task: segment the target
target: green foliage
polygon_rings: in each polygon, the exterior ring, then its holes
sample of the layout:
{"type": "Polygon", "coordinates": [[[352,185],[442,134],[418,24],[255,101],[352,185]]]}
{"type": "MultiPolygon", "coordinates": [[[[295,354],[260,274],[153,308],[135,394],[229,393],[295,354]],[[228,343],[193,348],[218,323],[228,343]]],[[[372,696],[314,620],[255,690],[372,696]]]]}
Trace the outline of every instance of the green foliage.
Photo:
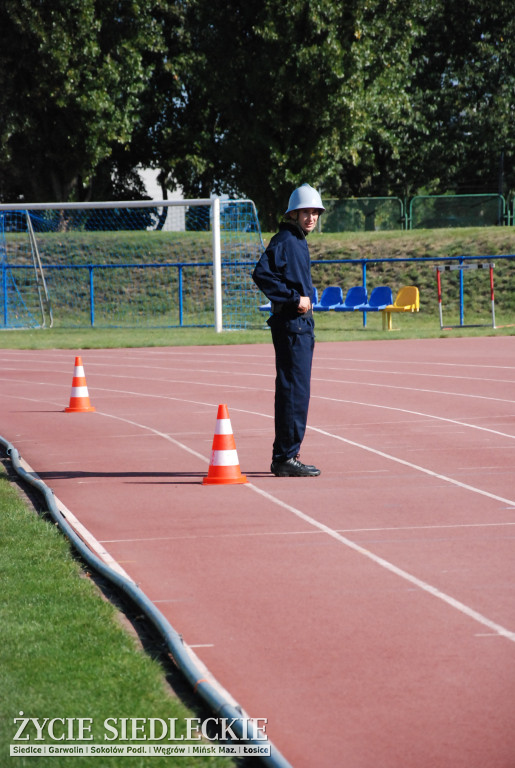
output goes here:
{"type": "Polygon", "coordinates": [[[260,1],[254,0],[244,4],[236,0],[222,3],[198,0],[188,4],[185,21],[188,51],[195,55],[183,59],[180,75],[182,88],[179,125],[172,122],[178,104],[169,104],[170,118],[163,121],[158,150],[161,164],[168,176],[178,180],[188,196],[203,195],[211,191],[240,193],[254,199],[266,228],[274,227],[293,187],[308,179],[314,186],[337,182],[342,172],[340,144],[348,145],[351,133],[347,80],[352,67],[349,45],[354,29],[355,4],[348,2],[344,11],[337,2],[321,3],[260,1]]]}
{"type": "Polygon", "coordinates": [[[411,54],[412,79],[407,88],[414,117],[406,127],[406,150],[402,156],[405,188],[409,191],[426,185],[429,193],[460,192],[507,192],[514,189],[513,109],[515,37],[515,16],[506,1],[484,0],[458,4],[434,0],[419,6],[418,18],[423,30],[415,42],[411,54]]]}
{"type": "Polygon", "coordinates": [[[515,188],[513,119],[515,16],[508,0],[471,0],[466,5],[439,0],[350,0],[344,4],[335,0],[248,1],[232,0],[142,0],[138,2],[79,0],[5,0],[0,9],[0,135],[3,151],[0,161],[0,199],[117,199],[142,196],[143,192],[136,170],[141,166],[157,167],[163,187],[181,187],[187,197],[208,197],[212,192],[242,195],[255,200],[264,229],[273,229],[294,186],[306,181],[321,189],[325,197],[411,196],[416,193],[474,192],[510,194],[515,188]]]}
{"type": "Polygon", "coordinates": [[[151,71],[145,57],[148,51],[158,48],[161,40],[153,17],[154,3],[148,0],[120,3],[113,0],[97,3],[92,0],[56,0],[37,2],[26,0],[6,0],[0,7],[0,98],[2,155],[0,159],[0,193],[4,199],[56,200],[81,200],[94,194],[94,175],[114,150],[129,145],[139,112],[139,102],[151,71]]]}

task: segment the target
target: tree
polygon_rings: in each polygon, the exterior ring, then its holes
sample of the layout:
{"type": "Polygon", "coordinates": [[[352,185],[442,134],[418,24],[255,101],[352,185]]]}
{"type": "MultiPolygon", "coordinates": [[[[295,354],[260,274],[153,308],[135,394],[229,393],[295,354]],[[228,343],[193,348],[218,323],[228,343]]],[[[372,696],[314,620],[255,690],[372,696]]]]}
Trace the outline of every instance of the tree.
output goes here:
{"type": "Polygon", "coordinates": [[[176,179],[188,196],[207,195],[212,191],[237,193],[253,198],[266,225],[271,226],[283,208],[294,185],[307,181],[315,186],[339,179],[341,143],[346,143],[350,129],[345,90],[348,42],[354,31],[353,2],[347,3],[345,10],[334,0],[322,3],[297,0],[286,4],[271,0],[250,0],[244,4],[237,0],[193,0],[186,5],[184,45],[178,98],[168,100],[166,115],[159,129],[158,142],[159,164],[165,174],[176,179]]]}
{"type": "Polygon", "coordinates": [[[422,191],[430,194],[486,192],[514,189],[513,140],[515,21],[511,5],[504,0],[471,0],[457,5],[449,0],[413,0],[406,9],[402,3],[393,2],[382,8],[377,4],[372,15],[364,16],[363,36],[372,40],[375,48],[395,38],[405,41],[396,49],[400,56],[396,64],[386,58],[384,74],[365,84],[364,135],[356,145],[361,160],[346,169],[354,194],[395,194],[409,196],[422,191]],[[388,92],[392,82],[398,83],[389,104],[378,98],[377,89],[388,92]],[[398,70],[391,79],[392,67],[398,70]]]}
{"type": "Polygon", "coordinates": [[[250,0],[244,4],[236,0],[190,0],[184,19],[184,54],[180,71],[180,98],[168,102],[167,118],[162,122],[157,151],[164,177],[178,181],[188,196],[206,196],[212,191],[242,194],[255,200],[265,228],[274,227],[293,187],[305,181],[322,189],[324,195],[387,194],[399,177],[398,166],[407,125],[413,116],[407,92],[412,68],[410,53],[419,31],[402,4],[393,0],[351,0],[343,5],[336,0],[293,0],[287,4],[272,0],[250,0]]]}
{"type": "Polygon", "coordinates": [[[513,142],[515,75],[513,64],[515,57],[515,19],[512,5],[504,0],[472,0],[465,4],[455,4],[447,0],[432,1],[430,13],[425,22],[425,34],[420,37],[413,51],[415,74],[410,95],[419,119],[418,127],[413,124],[409,140],[420,146],[418,163],[406,157],[406,171],[412,183],[425,184],[431,192],[440,193],[453,190],[457,192],[500,192],[499,165],[503,152],[506,171],[506,188],[515,189],[513,142]]]}
{"type": "Polygon", "coordinates": [[[402,162],[407,128],[415,118],[409,92],[412,75],[412,50],[423,29],[418,10],[419,6],[424,7],[426,0],[413,0],[409,4],[395,0],[363,0],[359,5],[351,48],[354,67],[347,83],[352,111],[352,136],[344,158],[342,174],[337,192],[338,196],[383,196],[398,193],[402,174],[402,162]]]}
{"type": "Polygon", "coordinates": [[[114,175],[123,178],[132,172],[124,163],[124,153],[129,147],[133,131],[139,120],[140,99],[146,88],[151,69],[148,52],[160,49],[160,34],[153,15],[155,4],[152,0],[140,0],[136,3],[117,0],[23,0],[5,0],[0,7],[0,102],[2,155],[0,159],[0,196],[5,200],[55,201],[84,200],[95,195],[95,172],[112,157],[107,171],[98,175],[104,181],[114,175]]]}

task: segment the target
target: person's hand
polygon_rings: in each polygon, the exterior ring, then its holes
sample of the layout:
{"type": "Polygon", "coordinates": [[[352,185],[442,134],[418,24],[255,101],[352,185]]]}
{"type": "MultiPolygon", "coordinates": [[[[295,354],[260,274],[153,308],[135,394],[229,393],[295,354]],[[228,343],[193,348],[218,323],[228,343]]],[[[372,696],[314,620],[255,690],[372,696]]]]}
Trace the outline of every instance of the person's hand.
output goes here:
{"type": "Polygon", "coordinates": [[[311,307],[311,301],[309,297],[305,296],[301,296],[300,299],[298,306],[298,313],[303,314],[307,312],[308,312],[311,307]]]}

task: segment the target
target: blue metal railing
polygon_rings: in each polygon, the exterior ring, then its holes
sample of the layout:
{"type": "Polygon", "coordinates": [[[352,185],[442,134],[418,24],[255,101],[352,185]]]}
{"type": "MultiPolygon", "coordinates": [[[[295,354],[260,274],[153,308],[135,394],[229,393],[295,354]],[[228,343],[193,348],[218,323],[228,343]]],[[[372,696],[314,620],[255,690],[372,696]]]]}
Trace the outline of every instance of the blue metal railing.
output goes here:
{"type": "MultiPolygon", "coordinates": [[[[212,262],[180,262],[176,263],[122,264],[45,265],[44,270],[48,277],[50,299],[53,303],[51,271],[88,270],[88,281],[87,300],[90,326],[94,327],[96,323],[97,300],[95,294],[95,274],[111,270],[124,270],[135,269],[140,270],[170,268],[177,269],[176,298],[178,313],[178,325],[167,324],[161,327],[212,327],[212,324],[200,323],[201,322],[185,324],[185,289],[183,272],[185,268],[212,270],[212,262]]],[[[365,259],[329,259],[311,260],[315,283],[318,266],[360,265],[362,285],[367,288],[368,269],[378,264],[413,263],[432,263],[436,266],[442,263],[460,263],[486,261],[509,261],[515,259],[515,253],[506,255],[459,256],[445,257],[421,257],[405,258],[401,257],[365,259]]],[[[33,267],[26,265],[9,265],[5,264],[0,265],[2,269],[3,300],[2,313],[4,329],[9,326],[7,291],[5,287],[7,278],[7,270],[29,270],[33,267]]],[[[261,294],[255,289],[249,298],[250,309],[257,308],[261,302],[261,294]]],[[[461,273],[460,278],[460,317],[463,317],[463,277],[461,273]]],[[[230,262],[231,267],[237,266],[249,269],[249,274],[252,267],[248,262],[230,262]]],[[[59,317],[59,305],[54,303],[54,316],[59,317]]],[[[367,315],[364,311],[363,316],[364,327],[367,322],[367,315]]],[[[125,321],[122,327],[134,327],[125,321]]],[[[139,318],[137,325],[144,323],[144,318],[139,318]]],[[[230,263],[222,262],[222,268],[230,263]]],[[[77,327],[85,327],[80,322],[77,327]]]]}
{"type": "MultiPolygon", "coordinates": [[[[417,263],[430,262],[436,265],[444,263],[455,263],[463,265],[467,262],[483,262],[488,261],[515,260],[515,254],[510,254],[506,255],[459,256],[447,257],[422,257],[404,258],[400,257],[367,259],[312,260],[311,264],[316,270],[316,266],[342,264],[361,265],[362,279],[362,285],[367,289],[367,266],[375,264],[386,263],[417,263]]],[[[459,303],[460,325],[463,325],[464,309],[464,300],[463,271],[459,272],[459,303]]],[[[363,326],[366,327],[367,323],[367,313],[363,311],[363,326]]]]}

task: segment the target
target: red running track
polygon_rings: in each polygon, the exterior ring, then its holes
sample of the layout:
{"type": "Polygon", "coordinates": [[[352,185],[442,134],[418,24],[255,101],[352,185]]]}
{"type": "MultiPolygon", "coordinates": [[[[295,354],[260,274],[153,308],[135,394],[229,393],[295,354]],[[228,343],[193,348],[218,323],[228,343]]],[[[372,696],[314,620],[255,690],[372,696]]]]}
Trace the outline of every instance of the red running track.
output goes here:
{"type": "Polygon", "coordinates": [[[94,413],[66,414],[76,351],[0,351],[1,433],[149,596],[221,683],[251,716],[268,719],[267,734],[295,768],[405,768],[514,768],[515,762],[515,368],[512,336],[477,339],[321,343],[316,346],[309,425],[301,458],[322,468],[320,478],[275,478],[269,474],[273,421],[274,362],[271,345],[83,351],[82,358],[94,413]],[[247,485],[204,486],[201,479],[207,474],[218,404],[227,403],[241,468],[250,481],[247,485]]]}

